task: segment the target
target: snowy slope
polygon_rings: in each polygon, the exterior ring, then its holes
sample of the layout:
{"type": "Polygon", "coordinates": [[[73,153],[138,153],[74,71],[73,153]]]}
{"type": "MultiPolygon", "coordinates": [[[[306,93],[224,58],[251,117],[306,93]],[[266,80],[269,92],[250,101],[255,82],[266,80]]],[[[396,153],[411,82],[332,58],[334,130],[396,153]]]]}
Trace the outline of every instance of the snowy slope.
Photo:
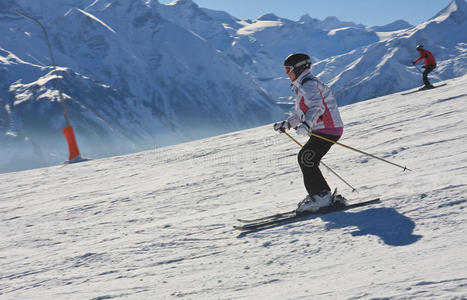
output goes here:
{"type": "Polygon", "coordinates": [[[366,199],[375,194],[382,196],[383,204],[320,216],[243,236],[232,229],[235,219],[292,209],[305,194],[296,160],[297,146],[285,136],[274,133],[270,125],[141,153],[75,164],[0,175],[0,299],[11,299],[349,299],[464,299],[467,295],[467,259],[465,252],[467,245],[467,183],[467,147],[465,143],[467,128],[467,76],[447,81],[447,86],[406,96],[395,94],[343,107],[342,112],[346,128],[342,142],[411,168],[411,173],[334,145],[324,161],[361,191],[356,196],[330,173],[324,172],[330,183],[351,199],[366,199]]]}

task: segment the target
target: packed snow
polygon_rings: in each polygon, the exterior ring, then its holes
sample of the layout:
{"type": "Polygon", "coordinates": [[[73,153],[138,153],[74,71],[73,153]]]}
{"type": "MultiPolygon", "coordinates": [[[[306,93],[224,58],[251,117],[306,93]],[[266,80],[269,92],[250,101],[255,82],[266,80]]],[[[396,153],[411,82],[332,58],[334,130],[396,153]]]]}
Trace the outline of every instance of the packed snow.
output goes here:
{"type": "Polygon", "coordinates": [[[270,125],[135,154],[0,175],[0,299],[341,299],[465,299],[467,295],[467,184],[465,180],[467,172],[467,76],[447,81],[445,86],[408,95],[393,94],[340,108],[346,127],[341,142],[413,169],[407,171],[335,145],[323,161],[358,189],[359,193],[354,193],[328,171],[323,170],[331,185],[352,201],[381,197],[382,203],[346,211],[311,217],[301,221],[246,234],[233,230],[237,218],[249,218],[293,209],[306,194],[296,159],[298,146],[286,136],[274,132],[270,125]]]}

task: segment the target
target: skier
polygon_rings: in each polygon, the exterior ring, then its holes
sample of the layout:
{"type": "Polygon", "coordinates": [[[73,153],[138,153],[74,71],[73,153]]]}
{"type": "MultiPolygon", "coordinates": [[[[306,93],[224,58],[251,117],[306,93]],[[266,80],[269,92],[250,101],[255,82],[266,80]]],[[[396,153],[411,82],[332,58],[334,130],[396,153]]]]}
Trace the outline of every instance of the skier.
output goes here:
{"type": "Polygon", "coordinates": [[[416,50],[420,53],[420,57],[416,60],[411,63],[414,65],[417,63],[422,59],[424,59],[424,66],[421,68],[424,68],[423,77],[424,87],[420,88],[423,89],[430,89],[435,87],[429,82],[428,78],[428,74],[433,71],[436,67],[436,61],[432,53],[427,50],[424,49],[423,45],[417,45],[416,50]]]}
{"type": "Polygon", "coordinates": [[[333,144],[313,136],[309,136],[309,131],[337,142],[343,133],[343,124],[338,109],[336,101],[328,87],[311,74],[311,59],[307,54],[299,53],[292,53],[285,59],[284,66],[296,96],[294,112],[288,119],[274,124],[274,130],[282,132],[291,128],[295,129],[298,134],[309,137],[308,141],[299,152],[298,161],[303,174],[304,184],[308,194],[298,205],[296,212],[316,211],[323,207],[332,205],[336,200],[345,203],[345,198],[339,195],[332,195],[331,190],[319,168],[320,160],[330,149],[333,144]]]}

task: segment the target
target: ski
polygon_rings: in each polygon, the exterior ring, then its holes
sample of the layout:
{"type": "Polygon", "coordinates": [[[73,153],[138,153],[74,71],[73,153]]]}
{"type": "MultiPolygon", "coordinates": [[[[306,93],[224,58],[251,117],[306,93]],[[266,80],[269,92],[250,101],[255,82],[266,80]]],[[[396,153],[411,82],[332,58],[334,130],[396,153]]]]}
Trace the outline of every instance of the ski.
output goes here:
{"type": "MultiPolygon", "coordinates": [[[[280,219],[286,217],[295,215],[296,211],[297,210],[291,210],[293,211],[282,212],[284,213],[279,213],[272,215],[267,216],[254,219],[238,219],[236,220],[242,223],[253,223],[268,220],[273,220],[280,219]]],[[[333,191],[332,198],[334,198],[337,193],[337,188],[333,191]]]]}
{"type": "Polygon", "coordinates": [[[431,90],[435,88],[441,87],[447,85],[447,83],[442,84],[438,85],[437,85],[432,88],[423,88],[423,87],[418,89],[407,92],[401,93],[401,95],[407,95],[423,91],[431,90]]]}
{"type": "Polygon", "coordinates": [[[253,223],[267,220],[272,219],[277,219],[292,215],[296,214],[295,213],[295,210],[291,210],[293,211],[282,212],[284,213],[279,213],[272,215],[267,216],[254,219],[238,219],[236,220],[242,223],[253,223]]]}
{"type": "Polygon", "coordinates": [[[245,231],[252,231],[275,225],[283,224],[297,220],[312,215],[319,215],[328,213],[332,212],[343,211],[354,208],[377,203],[382,201],[378,198],[372,200],[350,204],[345,206],[344,205],[325,207],[322,208],[316,212],[307,212],[298,214],[294,211],[286,212],[273,215],[261,218],[250,220],[241,220],[248,223],[234,227],[236,230],[245,231]]]}

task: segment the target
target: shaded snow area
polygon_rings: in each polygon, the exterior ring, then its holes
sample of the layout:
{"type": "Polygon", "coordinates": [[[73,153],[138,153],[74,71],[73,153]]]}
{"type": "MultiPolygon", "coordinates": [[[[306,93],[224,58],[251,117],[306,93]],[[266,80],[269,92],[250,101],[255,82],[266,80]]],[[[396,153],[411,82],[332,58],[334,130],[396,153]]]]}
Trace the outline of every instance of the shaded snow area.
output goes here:
{"type": "Polygon", "coordinates": [[[343,107],[342,113],[346,128],[341,142],[413,169],[404,172],[396,167],[337,146],[333,147],[323,161],[359,190],[359,194],[354,193],[328,171],[323,170],[331,185],[352,201],[380,196],[382,203],[341,212],[336,212],[246,234],[233,230],[237,218],[249,218],[293,209],[305,195],[301,174],[296,161],[298,146],[285,136],[274,132],[270,125],[131,155],[0,175],[0,299],[382,299],[465,299],[467,295],[467,178],[467,76],[447,81],[446,86],[405,96],[394,94],[343,107]]]}

